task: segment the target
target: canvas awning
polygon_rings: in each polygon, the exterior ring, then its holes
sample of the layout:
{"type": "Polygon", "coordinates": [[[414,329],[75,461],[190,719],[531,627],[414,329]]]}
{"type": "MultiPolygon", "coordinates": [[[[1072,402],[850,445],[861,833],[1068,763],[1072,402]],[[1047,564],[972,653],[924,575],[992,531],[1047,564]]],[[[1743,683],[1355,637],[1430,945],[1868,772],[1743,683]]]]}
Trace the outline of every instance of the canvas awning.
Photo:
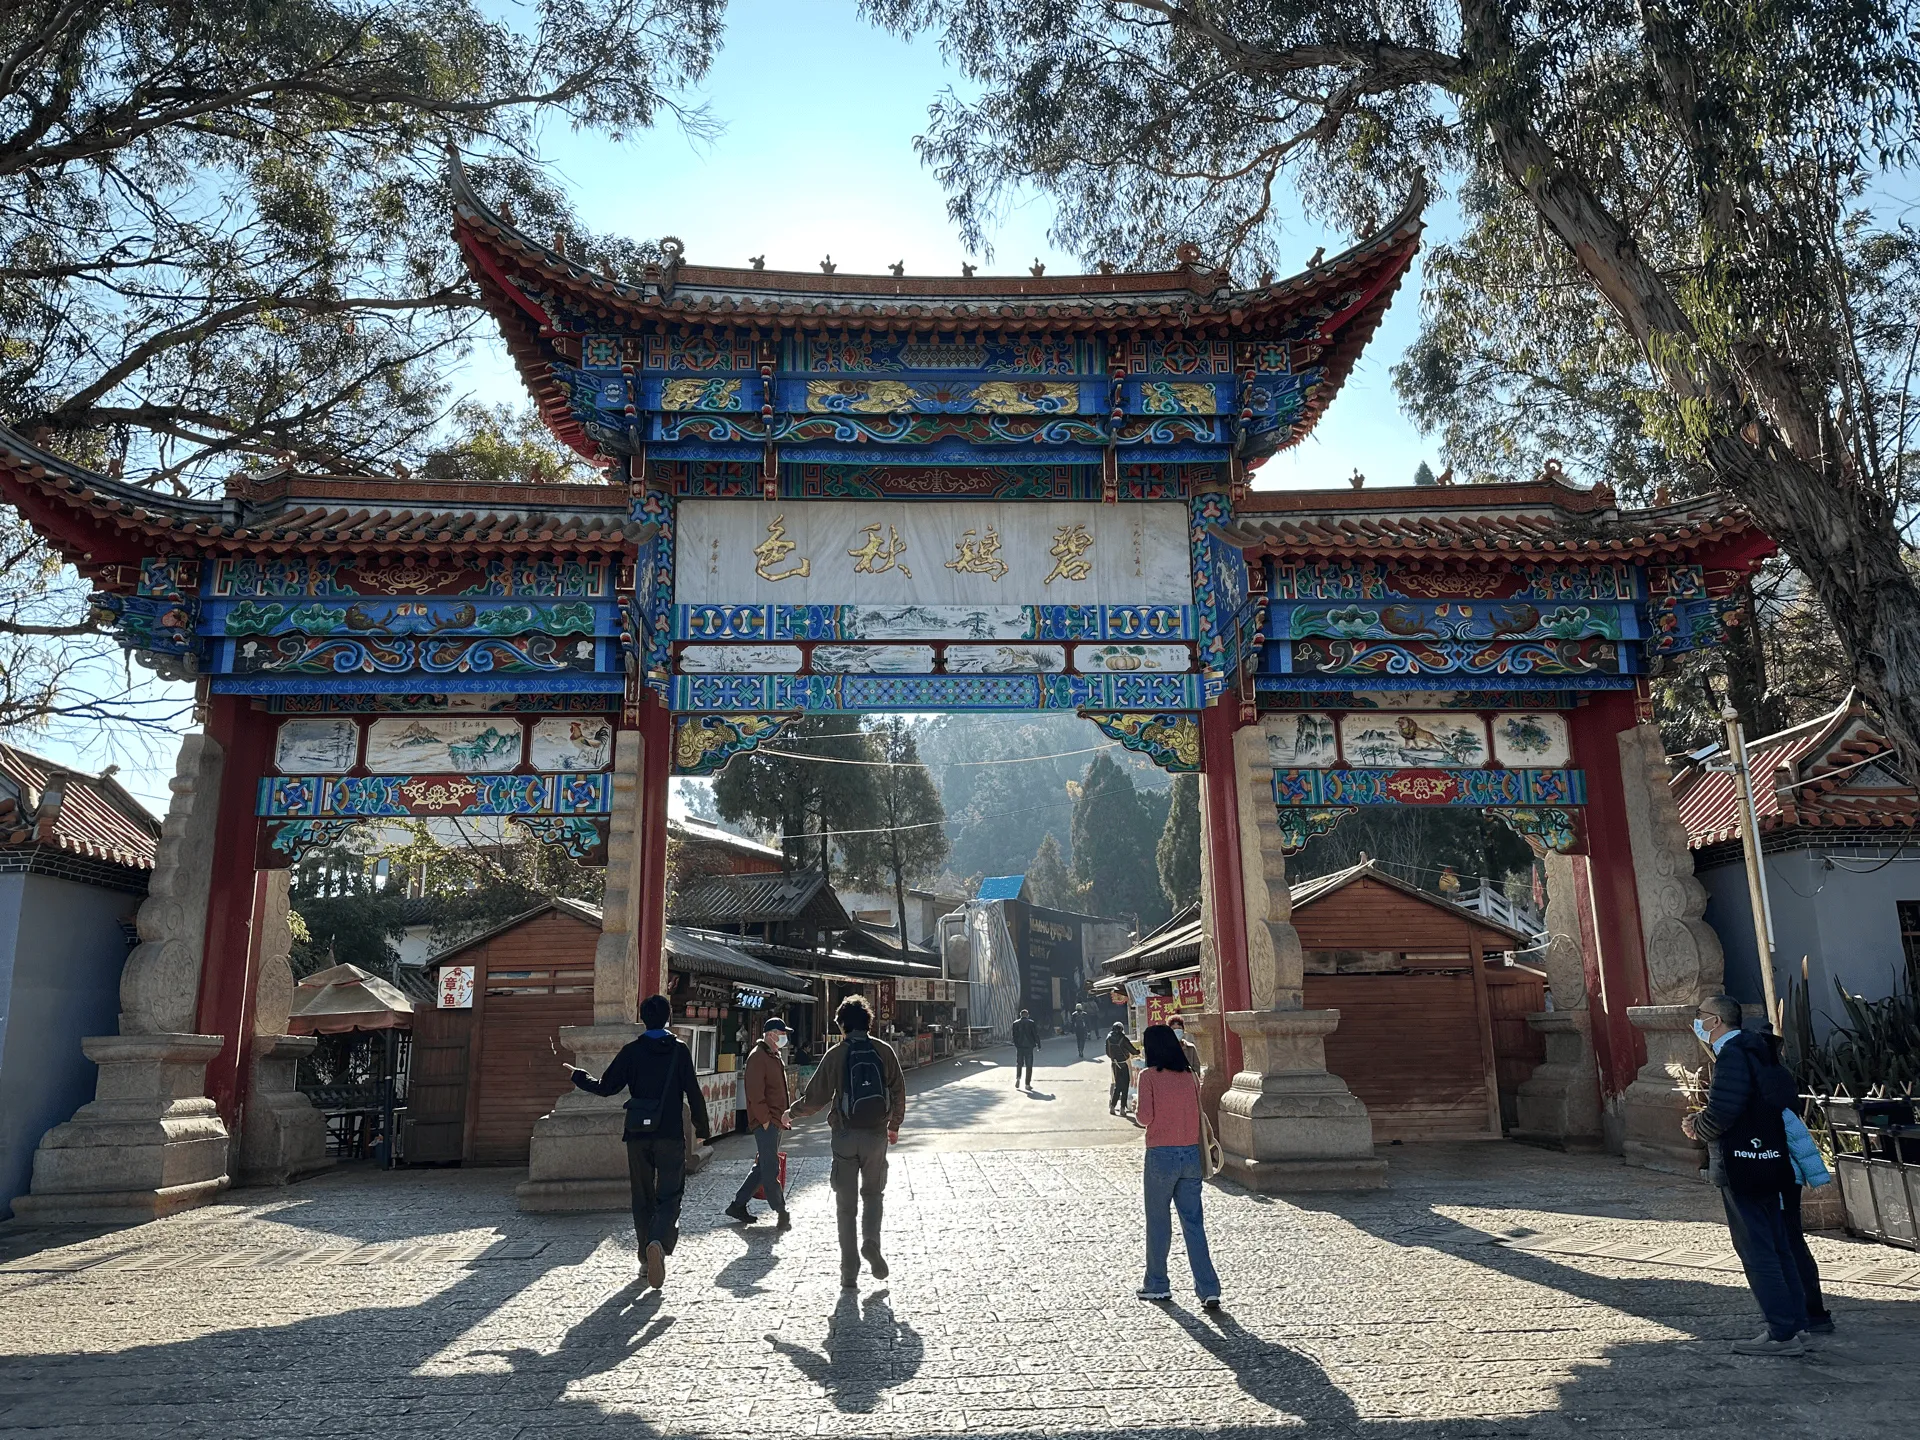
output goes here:
{"type": "Polygon", "coordinates": [[[414,1003],[395,985],[352,964],[340,964],[305,978],[296,985],[294,1010],[288,1022],[288,1032],[298,1035],[333,1034],[361,1030],[411,1029],[414,1003]]]}

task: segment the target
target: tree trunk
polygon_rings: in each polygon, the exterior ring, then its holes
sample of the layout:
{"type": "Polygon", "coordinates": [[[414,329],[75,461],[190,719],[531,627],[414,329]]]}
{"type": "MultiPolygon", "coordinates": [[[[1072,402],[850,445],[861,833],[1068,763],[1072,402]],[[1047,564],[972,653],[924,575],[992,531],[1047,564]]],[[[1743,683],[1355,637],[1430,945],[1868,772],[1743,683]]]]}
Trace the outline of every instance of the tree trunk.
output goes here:
{"type": "Polygon", "coordinates": [[[1768,696],[1765,654],[1751,582],[1742,585],[1742,597],[1747,619],[1743,624],[1730,628],[1722,648],[1727,675],[1727,701],[1736,712],[1747,735],[1755,740],[1783,728],[1777,707],[1768,696]]]}

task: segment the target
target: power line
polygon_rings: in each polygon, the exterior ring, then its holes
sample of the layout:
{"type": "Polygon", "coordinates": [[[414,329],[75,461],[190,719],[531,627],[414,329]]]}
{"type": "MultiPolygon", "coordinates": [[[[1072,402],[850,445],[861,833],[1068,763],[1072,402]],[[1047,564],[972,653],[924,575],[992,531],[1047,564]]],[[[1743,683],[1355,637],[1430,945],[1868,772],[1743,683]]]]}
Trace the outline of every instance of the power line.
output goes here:
{"type": "Polygon", "coordinates": [[[965,826],[1038,810],[1054,810],[1073,807],[1073,800],[1065,800],[972,817],[947,817],[942,820],[876,828],[855,830],[830,829],[825,831],[801,832],[792,836],[776,835],[771,843],[782,844],[787,839],[802,840],[835,839],[847,836],[891,833],[895,831],[955,824],[965,826]]]}
{"type": "Polygon", "coordinates": [[[810,755],[790,750],[762,748],[752,753],[811,762],[885,768],[906,767],[909,763],[927,768],[949,769],[1057,760],[1117,748],[1117,742],[1108,742],[1101,745],[1047,755],[1016,757],[973,761],[933,762],[924,761],[904,762],[850,759],[820,755],[810,755]]]}

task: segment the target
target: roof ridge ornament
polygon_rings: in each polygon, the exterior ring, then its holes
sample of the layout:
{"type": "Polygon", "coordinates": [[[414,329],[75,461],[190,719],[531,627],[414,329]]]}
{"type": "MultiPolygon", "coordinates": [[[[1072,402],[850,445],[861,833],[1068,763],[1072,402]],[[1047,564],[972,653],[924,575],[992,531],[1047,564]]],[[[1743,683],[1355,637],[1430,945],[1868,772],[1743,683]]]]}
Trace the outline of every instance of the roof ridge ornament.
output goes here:
{"type": "Polygon", "coordinates": [[[685,251],[684,243],[677,237],[669,235],[661,238],[658,245],[665,259],[656,278],[662,300],[670,298],[675,287],[685,251]]]}

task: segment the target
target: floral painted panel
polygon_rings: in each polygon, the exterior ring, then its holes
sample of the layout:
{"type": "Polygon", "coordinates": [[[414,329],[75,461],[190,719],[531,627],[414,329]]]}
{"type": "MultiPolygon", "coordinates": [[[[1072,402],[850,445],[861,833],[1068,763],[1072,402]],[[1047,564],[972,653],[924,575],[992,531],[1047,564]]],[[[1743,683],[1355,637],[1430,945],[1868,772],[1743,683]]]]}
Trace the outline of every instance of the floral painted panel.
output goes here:
{"type": "Polygon", "coordinates": [[[1498,763],[1515,768],[1558,768],[1571,765],[1571,749],[1567,719],[1559,714],[1535,712],[1497,714],[1492,723],[1494,756],[1498,763]]]}

